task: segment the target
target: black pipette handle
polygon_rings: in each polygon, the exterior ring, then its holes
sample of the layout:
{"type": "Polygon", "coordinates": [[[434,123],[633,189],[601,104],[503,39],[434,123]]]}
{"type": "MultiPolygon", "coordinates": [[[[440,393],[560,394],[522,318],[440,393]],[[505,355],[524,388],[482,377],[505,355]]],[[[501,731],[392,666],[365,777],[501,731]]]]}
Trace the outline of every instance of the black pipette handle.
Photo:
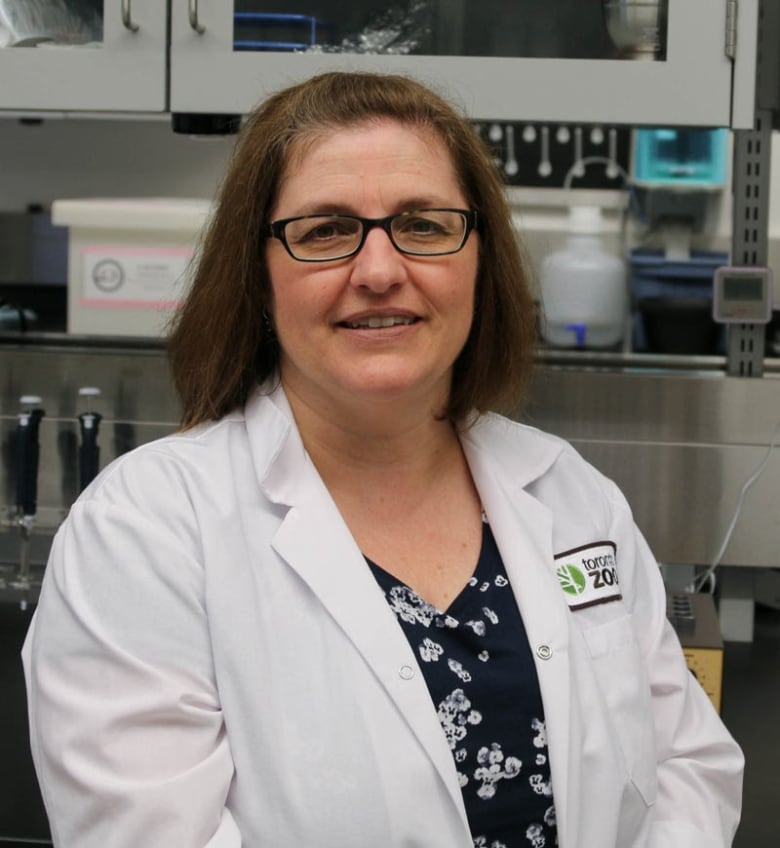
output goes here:
{"type": "Polygon", "coordinates": [[[79,415],[80,431],[81,442],[79,448],[79,491],[83,491],[99,472],[99,462],[100,450],[97,440],[99,424],[102,416],[97,413],[87,412],[79,415]]]}
{"type": "Polygon", "coordinates": [[[16,435],[16,506],[22,516],[34,516],[37,508],[37,485],[39,458],[39,441],[38,437],[40,421],[45,414],[42,409],[33,409],[19,414],[17,422],[16,435]]]}

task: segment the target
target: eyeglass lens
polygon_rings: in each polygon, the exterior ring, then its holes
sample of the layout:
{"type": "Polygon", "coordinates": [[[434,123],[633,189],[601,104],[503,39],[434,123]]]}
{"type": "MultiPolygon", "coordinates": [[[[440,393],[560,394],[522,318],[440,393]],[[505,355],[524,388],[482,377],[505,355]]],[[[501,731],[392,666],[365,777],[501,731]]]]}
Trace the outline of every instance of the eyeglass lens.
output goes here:
{"type": "MultiPolygon", "coordinates": [[[[320,260],[345,256],[355,252],[362,241],[364,224],[359,218],[335,215],[321,215],[292,220],[285,225],[284,234],[289,250],[295,257],[306,260],[320,260]]],[[[462,245],[467,224],[467,218],[460,212],[445,210],[423,210],[396,215],[390,219],[389,235],[395,246],[403,252],[420,255],[435,255],[458,250],[462,245]]]]}

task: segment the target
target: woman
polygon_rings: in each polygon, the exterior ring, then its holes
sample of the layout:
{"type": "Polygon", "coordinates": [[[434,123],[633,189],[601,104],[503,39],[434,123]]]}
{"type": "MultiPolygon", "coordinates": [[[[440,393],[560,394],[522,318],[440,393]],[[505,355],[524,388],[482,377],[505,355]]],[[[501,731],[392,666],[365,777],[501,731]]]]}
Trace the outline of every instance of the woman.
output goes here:
{"type": "Polygon", "coordinates": [[[664,589],[657,568],[619,492],[564,442],[491,413],[520,399],[533,353],[533,306],[499,178],[466,120],[429,89],[401,77],[340,73],[319,76],[269,98],[245,125],[202,248],[194,283],[171,335],[171,361],[183,408],[184,432],[142,447],[112,464],[74,506],[54,544],[39,607],[25,650],[34,755],[57,846],[338,846],[663,848],[729,845],[738,820],[743,757],[689,671],[665,615],[664,589]]]}

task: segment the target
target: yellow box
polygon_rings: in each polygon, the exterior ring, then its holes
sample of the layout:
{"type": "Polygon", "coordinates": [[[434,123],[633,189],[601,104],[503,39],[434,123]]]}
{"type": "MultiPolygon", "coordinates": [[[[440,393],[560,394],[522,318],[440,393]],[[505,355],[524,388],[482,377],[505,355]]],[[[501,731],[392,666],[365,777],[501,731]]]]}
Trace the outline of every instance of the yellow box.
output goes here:
{"type": "Polygon", "coordinates": [[[723,671],[723,642],[720,631],[720,625],[713,598],[710,594],[696,593],[669,594],[667,601],[668,616],[678,635],[689,668],[711,700],[717,711],[721,711],[723,671]]]}

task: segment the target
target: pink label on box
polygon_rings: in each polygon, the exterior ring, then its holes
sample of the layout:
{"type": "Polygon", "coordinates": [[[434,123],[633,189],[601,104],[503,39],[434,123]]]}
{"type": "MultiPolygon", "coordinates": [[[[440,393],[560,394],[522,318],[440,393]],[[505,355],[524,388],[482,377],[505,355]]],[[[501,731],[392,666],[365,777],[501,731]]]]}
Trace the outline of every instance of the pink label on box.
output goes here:
{"type": "Polygon", "coordinates": [[[94,245],[85,245],[79,251],[82,262],[80,305],[101,308],[171,308],[180,300],[187,283],[187,272],[193,250],[185,248],[154,248],[94,245]]]}

